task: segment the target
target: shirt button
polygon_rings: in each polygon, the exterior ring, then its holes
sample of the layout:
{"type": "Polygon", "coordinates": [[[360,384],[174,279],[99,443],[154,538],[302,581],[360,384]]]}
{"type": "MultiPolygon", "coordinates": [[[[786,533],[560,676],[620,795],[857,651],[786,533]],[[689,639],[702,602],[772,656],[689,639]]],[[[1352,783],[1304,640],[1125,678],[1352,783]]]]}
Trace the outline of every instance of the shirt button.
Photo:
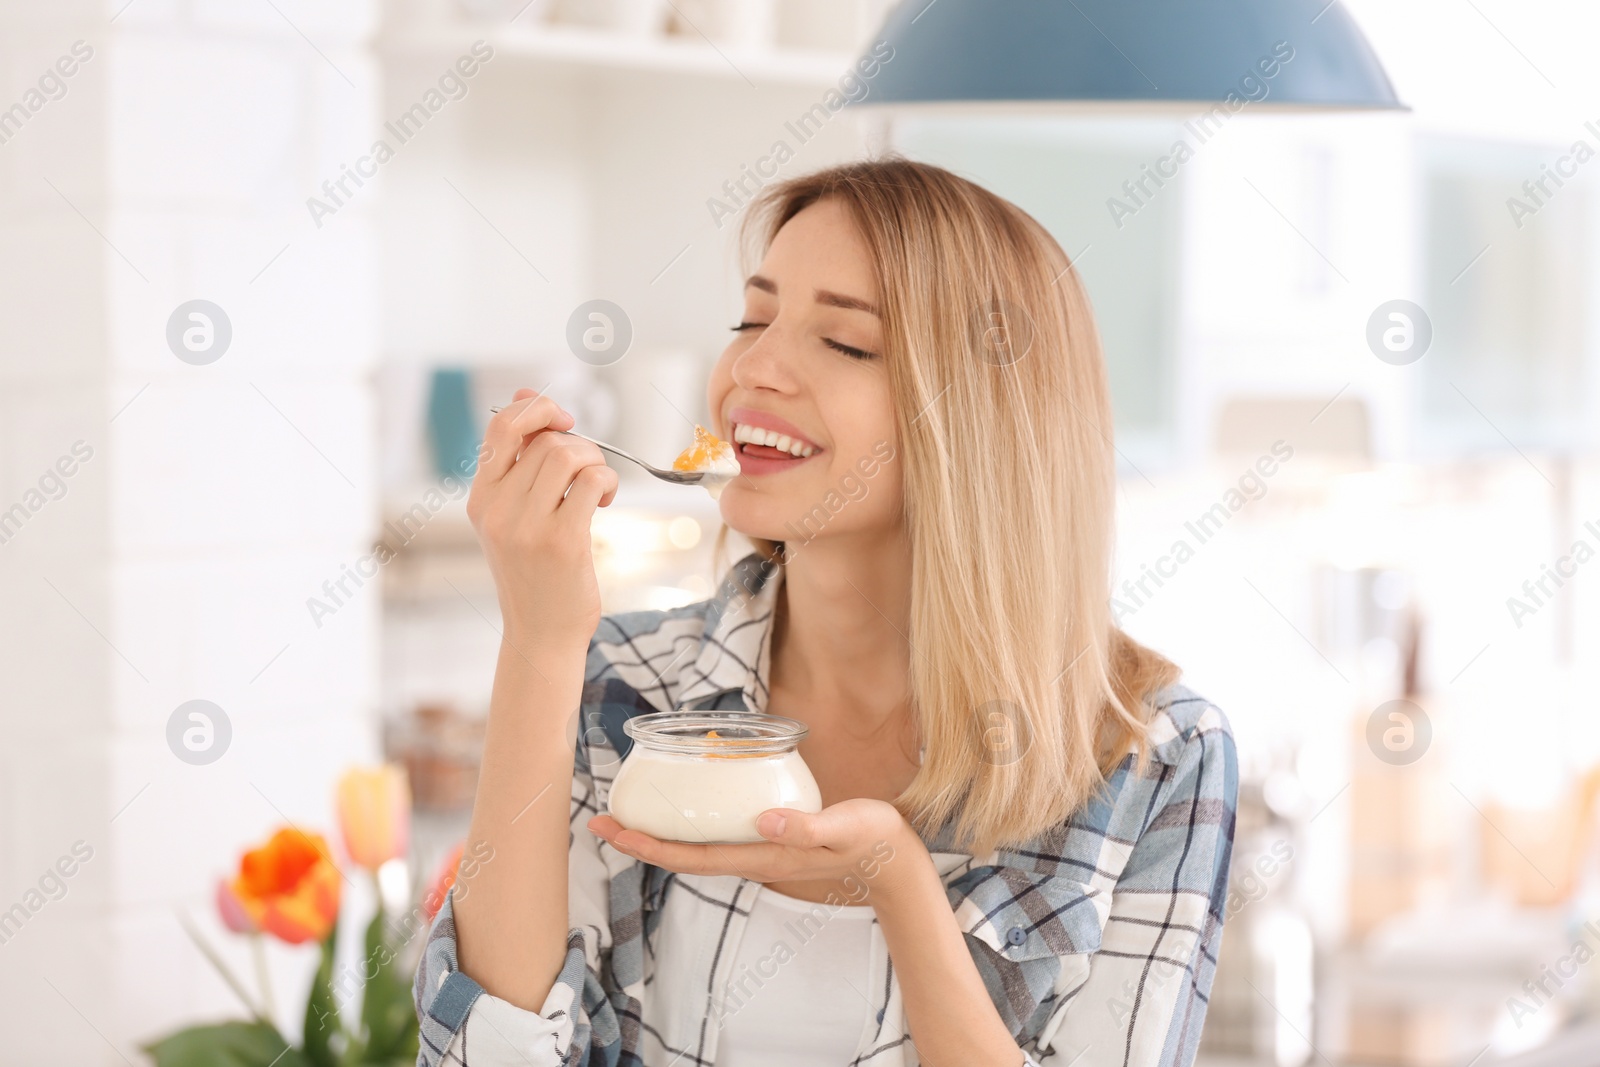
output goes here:
{"type": "Polygon", "coordinates": [[[1025,930],[1020,927],[1013,927],[1008,931],[1006,939],[1008,943],[1013,946],[1021,946],[1027,939],[1027,935],[1025,930]]]}

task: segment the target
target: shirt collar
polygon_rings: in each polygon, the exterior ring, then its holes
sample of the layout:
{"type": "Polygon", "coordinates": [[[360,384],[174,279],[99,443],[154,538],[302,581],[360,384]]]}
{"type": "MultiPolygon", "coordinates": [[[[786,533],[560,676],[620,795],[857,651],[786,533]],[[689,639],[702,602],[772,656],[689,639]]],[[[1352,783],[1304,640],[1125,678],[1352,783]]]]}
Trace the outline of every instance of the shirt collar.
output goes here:
{"type": "MultiPolygon", "coordinates": [[[[725,693],[740,692],[747,710],[764,713],[768,704],[768,680],[770,676],[772,623],[782,580],[782,567],[753,552],[732,566],[708,606],[697,658],[680,675],[687,680],[679,689],[675,707],[680,711],[717,709],[725,693]]],[[[973,857],[942,841],[950,835],[950,822],[935,837],[935,863],[946,882],[972,867],[973,857]]]]}
{"type": "MultiPolygon", "coordinates": [[[[763,714],[767,710],[770,672],[772,624],[783,577],[783,567],[752,551],[730,568],[706,611],[697,658],[682,674],[687,680],[678,693],[676,710],[704,710],[717,707],[719,697],[730,692],[741,692],[746,710],[763,714]]],[[[1188,739],[1182,727],[1196,715],[1173,714],[1174,705],[1204,707],[1206,703],[1180,683],[1170,686],[1149,698],[1157,714],[1151,717],[1149,738],[1150,756],[1158,763],[1178,765],[1188,739]]],[[[1129,755],[1137,750],[1131,744],[1129,755]]]]}
{"type": "Polygon", "coordinates": [[[753,552],[734,564],[725,576],[715,597],[708,606],[697,659],[682,673],[687,682],[680,688],[676,702],[679,710],[700,710],[716,706],[718,696],[730,692],[741,692],[746,708],[754,713],[766,711],[770,671],[772,622],[782,579],[782,567],[753,552]]]}

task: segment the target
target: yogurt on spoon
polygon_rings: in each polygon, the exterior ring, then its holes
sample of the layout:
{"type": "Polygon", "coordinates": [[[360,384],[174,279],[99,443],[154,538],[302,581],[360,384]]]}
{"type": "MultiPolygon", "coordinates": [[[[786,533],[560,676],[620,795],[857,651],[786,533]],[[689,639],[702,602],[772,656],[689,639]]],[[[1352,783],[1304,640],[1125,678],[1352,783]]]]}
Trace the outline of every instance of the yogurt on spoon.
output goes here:
{"type": "Polygon", "coordinates": [[[700,484],[709,492],[713,499],[718,499],[725,484],[742,472],[732,444],[718,438],[704,427],[696,425],[694,443],[675,459],[672,466],[674,470],[689,472],[699,472],[705,475],[700,484]]]}

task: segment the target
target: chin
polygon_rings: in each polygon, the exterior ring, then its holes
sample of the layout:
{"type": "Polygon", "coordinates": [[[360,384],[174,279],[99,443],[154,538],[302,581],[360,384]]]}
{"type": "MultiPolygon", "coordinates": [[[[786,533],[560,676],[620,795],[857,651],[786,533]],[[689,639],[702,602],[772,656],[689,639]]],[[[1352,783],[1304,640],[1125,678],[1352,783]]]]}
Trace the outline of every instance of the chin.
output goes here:
{"type": "Polygon", "coordinates": [[[729,528],[746,537],[782,541],[794,535],[785,529],[791,506],[784,501],[754,492],[748,487],[731,484],[723,492],[719,502],[719,508],[723,521],[729,528]]]}

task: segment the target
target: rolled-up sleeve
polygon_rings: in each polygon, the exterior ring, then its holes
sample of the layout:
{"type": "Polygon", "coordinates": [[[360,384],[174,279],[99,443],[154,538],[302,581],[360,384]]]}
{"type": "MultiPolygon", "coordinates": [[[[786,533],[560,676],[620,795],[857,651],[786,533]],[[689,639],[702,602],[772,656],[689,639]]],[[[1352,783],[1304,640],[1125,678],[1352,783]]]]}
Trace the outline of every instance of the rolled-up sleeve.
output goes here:
{"type": "Polygon", "coordinates": [[[598,811],[588,747],[580,736],[571,793],[569,841],[569,926],[567,953],[560,973],[538,1013],[524,1010],[490,994],[459,968],[453,888],[433,922],[414,981],[414,999],[419,1022],[418,1066],[463,1065],[470,1067],[578,1067],[588,1061],[591,1046],[614,1047],[620,1034],[615,1010],[600,981],[604,959],[612,949],[610,914],[611,873],[601,852],[602,844],[584,825],[598,811]]]}
{"type": "Polygon", "coordinates": [[[584,1021],[581,1004],[586,968],[582,931],[574,930],[569,934],[568,951],[561,973],[538,1013],[526,1011],[488,993],[458,967],[453,904],[448,898],[434,921],[414,985],[419,1021],[419,1067],[436,1067],[441,1064],[470,1064],[474,1067],[558,1067],[583,1061],[571,1055],[580,1022],[584,1021]]]}
{"type": "Polygon", "coordinates": [[[1063,1001],[1041,1034],[1042,1052],[1035,1052],[1026,1063],[1043,1067],[1073,1063],[1078,1067],[1187,1067],[1195,1059],[1222,936],[1237,800],[1237,758],[1226,718],[1213,706],[1202,714],[1177,763],[1158,792],[1151,819],[1135,843],[1113,892],[1100,946],[1088,958],[1087,973],[1075,988],[1062,990],[1063,1001]]]}

